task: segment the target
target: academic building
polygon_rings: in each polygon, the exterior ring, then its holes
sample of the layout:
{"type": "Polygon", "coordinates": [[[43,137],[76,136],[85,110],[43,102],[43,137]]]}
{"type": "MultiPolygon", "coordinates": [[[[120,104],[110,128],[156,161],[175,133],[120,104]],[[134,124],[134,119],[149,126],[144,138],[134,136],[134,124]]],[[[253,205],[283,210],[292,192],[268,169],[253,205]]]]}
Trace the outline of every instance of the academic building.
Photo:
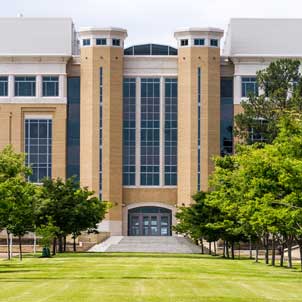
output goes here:
{"type": "Polygon", "coordinates": [[[256,71],[268,66],[270,62],[279,58],[302,58],[302,43],[300,38],[302,30],[302,19],[232,19],[225,33],[222,29],[208,27],[179,29],[173,33],[176,47],[167,45],[151,44],[124,46],[127,38],[131,39],[131,32],[121,28],[83,28],[77,31],[70,18],[25,18],[0,18],[0,136],[0,149],[11,143],[17,152],[26,152],[26,163],[32,167],[33,173],[28,180],[39,184],[44,177],[65,178],[75,175],[83,186],[87,186],[103,200],[110,201],[113,206],[98,228],[113,235],[172,236],[172,225],[176,223],[174,215],[178,206],[189,205],[192,201],[191,196],[199,190],[206,190],[213,167],[212,157],[233,153],[233,116],[241,110],[240,103],[251,91],[257,94],[256,71]]]}

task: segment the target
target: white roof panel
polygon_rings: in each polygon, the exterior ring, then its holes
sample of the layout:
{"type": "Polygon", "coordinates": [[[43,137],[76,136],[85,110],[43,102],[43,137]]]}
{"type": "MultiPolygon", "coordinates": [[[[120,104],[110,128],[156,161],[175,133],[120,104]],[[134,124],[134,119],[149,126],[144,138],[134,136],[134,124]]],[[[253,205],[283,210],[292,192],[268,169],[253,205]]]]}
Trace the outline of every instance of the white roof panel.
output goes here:
{"type": "Polygon", "coordinates": [[[231,19],[226,35],[225,44],[223,55],[228,56],[276,56],[283,56],[302,57],[302,19],[231,19]]]}
{"type": "Polygon", "coordinates": [[[0,18],[0,56],[25,55],[47,55],[54,56],[58,55],[67,56],[71,56],[72,54],[73,26],[72,19],[68,18],[30,18],[21,17],[17,18],[0,18]]]}

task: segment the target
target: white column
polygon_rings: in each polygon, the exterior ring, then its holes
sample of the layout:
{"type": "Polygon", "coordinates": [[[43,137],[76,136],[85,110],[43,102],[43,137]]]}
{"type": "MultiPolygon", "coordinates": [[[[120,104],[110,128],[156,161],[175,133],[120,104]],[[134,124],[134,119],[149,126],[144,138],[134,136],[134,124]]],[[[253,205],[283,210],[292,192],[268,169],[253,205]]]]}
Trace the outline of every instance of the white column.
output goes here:
{"type": "Polygon", "coordinates": [[[242,96],[241,87],[241,76],[235,75],[234,78],[234,104],[240,104],[241,102],[241,94],[242,96]]]}
{"type": "Polygon", "coordinates": [[[39,98],[43,97],[43,90],[42,75],[37,75],[36,78],[36,97],[39,98]]]}
{"type": "Polygon", "coordinates": [[[141,162],[140,157],[140,150],[141,146],[140,139],[141,125],[140,127],[141,121],[141,80],[138,76],[136,79],[136,177],[135,184],[136,186],[140,186],[140,166],[141,162]]]}
{"type": "Polygon", "coordinates": [[[66,98],[67,96],[67,80],[66,75],[60,75],[59,78],[59,97],[62,98],[66,98]]]}
{"type": "Polygon", "coordinates": [[[164,77],[161,77],[160,80],[160,186],[164,186],[164,164],[165,148],[164,144],[165,140],[164,138],[165,120],[165,88],[164,77]]]}
{"type": "Polygon", "coordinates": [[[8,78],[8,96],[9,98],[13,98],[14,96],[14,75],[9,75],[8,78]]]}

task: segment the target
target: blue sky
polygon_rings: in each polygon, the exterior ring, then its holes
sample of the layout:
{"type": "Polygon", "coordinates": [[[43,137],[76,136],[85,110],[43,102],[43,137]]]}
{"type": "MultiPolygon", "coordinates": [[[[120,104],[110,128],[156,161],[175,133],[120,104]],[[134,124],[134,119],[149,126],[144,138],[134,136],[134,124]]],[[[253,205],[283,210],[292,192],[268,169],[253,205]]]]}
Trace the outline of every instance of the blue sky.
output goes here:
{"type": "Polygon", "coordinates": [[[0,13],[0,17],[14,17],[21,13],[26,17],[72,17],[77,28],[88,26],[95,26],[99,27],[114,26],[122,27],[128,29],[128,38],[125,45],[145,43],[149,42],[175,45],[173,34],[174,30],[180,27],[193,26],[204,26],[219,27],[226,30],[230,18],[237,17],[280,18],[302,18],[302,0],[147,0],[36,0],[13,0],[7,1],[1,0],[2,2],[0,13]]]}

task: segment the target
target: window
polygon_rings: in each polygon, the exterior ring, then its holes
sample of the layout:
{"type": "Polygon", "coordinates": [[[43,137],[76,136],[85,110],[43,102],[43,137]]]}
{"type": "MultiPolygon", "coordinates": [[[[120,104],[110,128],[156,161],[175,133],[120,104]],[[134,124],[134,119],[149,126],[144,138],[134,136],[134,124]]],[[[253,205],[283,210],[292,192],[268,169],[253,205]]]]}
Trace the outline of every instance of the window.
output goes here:
{"type": "Polygon", "coordinates": [[[90,39],[83,39],[83,46],[89,46],[91,42],[90,43],[90,39]]]}
{"type": "Polygon", "coordinates": [[[15,96],[21,96],[25,97],[34,96],[36,95],[36,78],[33,76],[18,76],[16,77],[15,78],[15,96]]]}
{"type": "Polygon", "coordinates": [[[205,39],[194,39],[194,45],[197,46],[201,46],[205,45],[205,39]]]}
{"type": "Polygon", "coordinates": [[[165,143],[165,164],[164,168],[165,178],[165,185],[168,186],[173,185],[177,185],[177,79],[170,79],[166,78],[165,81],[165,143]]]}
{"type": "Polygon", "coordinates": [[[154,186],[158,186],[160,183],[160,78],[141,78],[141,135],[140,133],[141,140],[141,180],[141,185],[154,186]]]}
{"type": "Polygon", "coordinates": [[[101,200],[102,196],[102,166],[102,160],[103,156],[102,152],[103,146],[102,141],[103,143],[103,130],[102,132],[103,126],[103,69],[104,68],[100,67],[99,74],[100,85],[99,90],[100,96],[99,103],[100,107],[99,111],[100,116],[99,117],[99,144],[100,142],[99,149],[99,197],[101,200]]]}
{"type": "Polygon", "coordinates": [[[36,183],[40,183],[43,178],[51,178],[52,160],[52,119],[35,119],[25,118],[25,142],[26,164],[32,168],[32,174],[28,178],[29,181],[36,183]]]}
{"type": "Polygon", "coordinates": [[[198,161],[197,182],[197,190],[200,191],[201,189],[201,128],[201,83],[202,77],[201,73],[201,69],[199,66],[197,69],[197,89],[198,105],[197,109],[198,129],[198,143],[197,156],[198,161]]]}
{"type": "Polygon", "coordinates": [[[43,96],[46,97],[55,97],[59,96],[59,77],[57,76],[43,76],[43,96]]]}
{"type": "Polygon", "coordinates": [[[170,55],[177,55],[177,49],[173,48],[174,47],[164,45],[156,44],[145,44],[141,45],[137,45],[129,47],[124,50],[124,55],[159,55],[163,56],[170,55]]]}
{"type": "Polygon", "coordinates": [[[183,39],[179,42],[181,42],[181,46],[188,46],[188,39],[183,39]]]}
{"type": "Polygon", "coordinates": [[[136,78],[125,78],[123,85],[123,185],[131,186],[135,185],[135,180],[136,158],[135,154],[136,154],[136,78]]]}
{"type": "Polygon", "coordinates": [[[210,46],[214,47],[218,47],[218,39],[211,39],[210,42],[210,46]]]}
{"type": "Polygon", "coordinates": [[[115,46],[120,46],[120,39],[112,39],[112,45],[115,46]]]}
{"type": "Polygon", "coordinates": [[[6,76],[3,77],[2,75],[0,78],[0,96],[8,96],[8,77],[6,76]]]}
{"type": "Polygon", "coordinates": [[[96,39],[96,45],[106,45],[107,43],[106,38],[100,38],[96,39]]]}
{"type": "Polygon", "coordinates": [[[247,97],[251,94],[258,96],[258,85],[256,79],[256,77],[242,77],[241,81],[242,91],[242,97],[247,97]]]}

